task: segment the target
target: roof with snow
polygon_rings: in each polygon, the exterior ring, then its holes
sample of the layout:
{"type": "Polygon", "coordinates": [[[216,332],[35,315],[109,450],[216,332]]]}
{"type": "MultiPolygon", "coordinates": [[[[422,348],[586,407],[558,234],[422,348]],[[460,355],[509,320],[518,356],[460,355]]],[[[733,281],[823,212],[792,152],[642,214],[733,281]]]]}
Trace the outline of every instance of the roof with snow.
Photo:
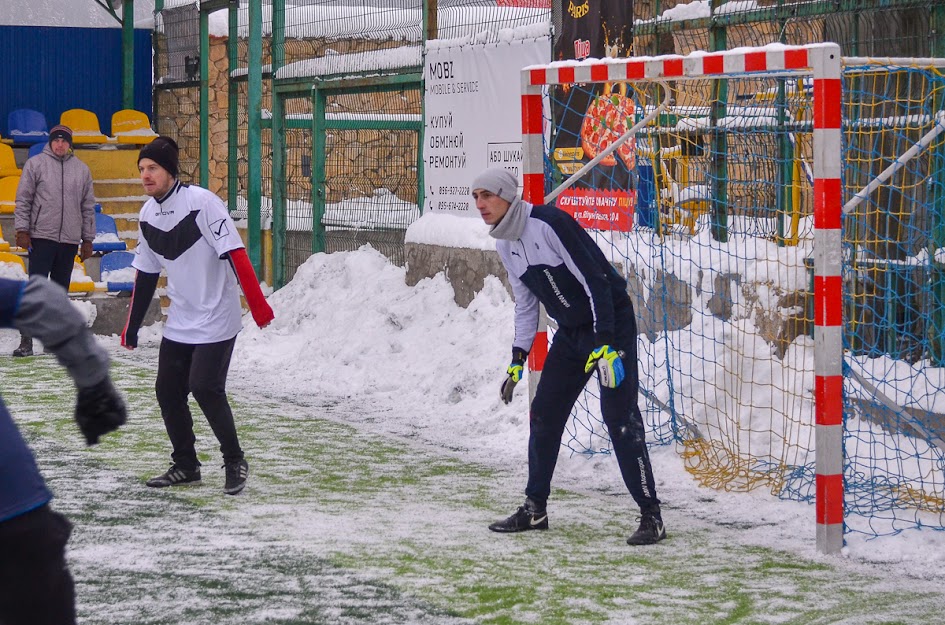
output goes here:
{"type": "MultiPolygon", "coordinates": [[[[89,28],[120,28],[119,22],[100,4],[93,0],[3,0],[0,4],[0,26],[84,27],[89,28]]],[[[154,0],[135,0],[135,27],[149,29],[153,27],[154,0]]],[[[121,14],[120,2],[116,13],[121,14]]]]}

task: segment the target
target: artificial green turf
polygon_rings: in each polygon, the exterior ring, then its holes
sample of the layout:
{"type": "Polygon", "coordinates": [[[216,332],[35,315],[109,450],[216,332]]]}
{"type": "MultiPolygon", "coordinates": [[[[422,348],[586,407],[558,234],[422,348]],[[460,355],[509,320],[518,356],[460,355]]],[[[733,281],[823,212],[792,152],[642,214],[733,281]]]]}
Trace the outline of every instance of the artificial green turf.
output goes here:
{"type": "Polygon", "coordinates": [[[91,450],[83,447],[70,415],[75,392],[51,357],[3,360],[0,377],[5,396],[57,498],[53,505],[76,523],[70,554],[83,624],[256,623],[633,623],[685,625],[752,623],[931,623],[940,621],[945,599],[933,586],[885,579],[881,569],[851,572],[826,560],[804,560],[799,555],[738,543],[738,530],[686,522],[684,502],[667,521],[671,538],[658,546],[632,549],[623,543],[631,524],[624,500],[556,490],[550,531],[499,537],[484,526],[508,513],[521,492],[498,469],[464,462],[461,456],[344,423],[345,409],[360,409],[353,400],[305,404],[233,394],[233,406],[251,468],[249,487],[240,497],[224,497],[217,446],[197,407],[193,406],[205,481],[199,486],[160,490],[144,488],[143,480],[167,467],[169,448],[153,393],[153,370],[125,363],[113,368],[131,409],[130,423],[91,450]]]}

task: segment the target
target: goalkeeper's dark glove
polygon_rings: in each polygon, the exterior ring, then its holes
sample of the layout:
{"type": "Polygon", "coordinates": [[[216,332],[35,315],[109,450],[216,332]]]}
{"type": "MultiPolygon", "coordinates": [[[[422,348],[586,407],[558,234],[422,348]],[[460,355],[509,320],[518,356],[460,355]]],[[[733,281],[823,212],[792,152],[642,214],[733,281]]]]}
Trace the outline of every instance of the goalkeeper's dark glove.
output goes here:
{"type": "Polygon", "coordinates": [[[590,373],[596,365],[601,387],[614,388],[620,385],[625,376],[625,372],[623,363],[621,359],[623,354],[614,350],[608,345],[605,344],[593,350],[589,356],[585,368],[585,373],[590,373]]]}
{"type": "Polygon", "coordinates": [[[75,410],[75,419],[89,446],[97,444],[101,436],[116,429],[127,421],[127,414],[125,402],[113,385],[110,379],[107,377],[100,382],[90,387],[79,388],[75,410]]]}
{"type": "Polygon", "coordinates": [[[500,391],[500,396],[505,404],[510,404],[516,384],[522,379],[524,373],[525,361],[527,354],[523,349],[513,348],[512,360],[506,371],[507,376],[503,382],[500,391]]]}

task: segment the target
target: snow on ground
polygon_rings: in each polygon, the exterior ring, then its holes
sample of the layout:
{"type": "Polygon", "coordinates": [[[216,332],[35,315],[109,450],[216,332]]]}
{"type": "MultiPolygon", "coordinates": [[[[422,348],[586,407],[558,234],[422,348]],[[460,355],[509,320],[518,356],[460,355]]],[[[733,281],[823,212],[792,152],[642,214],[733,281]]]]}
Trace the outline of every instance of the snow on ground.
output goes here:
{"type": "MultiPolygon", "coordinates": [[[[511,405],[503,405],[497,393],[509,355],[512,332],[513,302],[497,279],[491,279],[467,309],[454,304],[452,289],[441,274],[407,287],[404,272],[369,247],[357,252],[313,255],[299,270],[292,282],[269,297],[277,318],[264,331],[256,328],[247,314],[234,354],[228,388],[236,398],[257,398],[268,405],[284,403],[287,414],[294,414],[302,406],[320,406],[339,401],[344,410],[324,411],[320,418],[337,419],[371,434],[397,438],[469,463],[497,468],[505,485],[496,487],[494,506],[512,512],[522,498],[508,499],[508,482],[524,484],[526,472],[527,386],[523,381],[511,405]]],[[[654,447],[652,458],[668,531],[680,537],[718,528],[720,539],[784,550],[812,562],[822,561],[856,573],[875,574],[904,589],[939,579],[945,554],[945,532],[912,530],[871,540],[853,534],[841,557],[817,554],[813,505],[778,500],[764,493],[727,493],[697,486],[686,470],[674,446],[654,447]]],[[[559,460],[554,486],[629,505],[622,526],[629,531],[636,512],[610,456],[572,456],[565,448],[559,460]]],[[[129,353],[118,346],[117,336],[101,338],[115,356],[117,368],[125,361],[155,368],[161,325],[142,329],[139,349],[129,353]]],[[[548,502],[552,517],[562,520],[582,515],[563,500],[548,502]]],[[[0,332],[0,350],[12,350],[16,343],[15,332],[0,332]]]]}
{"type": "MultiPolygon", "coordinates": [[[[527,385],[523,380],[511,405],[504,406],[497,395],[512,343],[513,302],[497,279],[488,279],[484,288],[466,310],[453,303],[453,290],[441,274],[407,287],[404,269],[389,264],[382,255],[367,247],[357,252],[314,255],[300,268],[292,282],[269,297],[277,318],[267,329],[258,330],[247,315],[234,355],[229,388],[316,402],[325,396],[342,396],[353,402],[389,408],[383,421],[364,421],[361,426],[411,438],[458,454],[466,460],[524,473],[527,435],[527,385]]],[[[743,539],[748,543],[780,548],[816,559],[814,506],[777,499],[764,493],[725,493],[697,486],[685,469],[675,447],[655,447],[652,457],[668,528],[699,522],[744,525],[743,539]]],[[[938,576],[945,559],[945,532],[915,530],[870,540],[861,535],[851,535],[843,557],[851,563],[878,563],[904,575],[930,579],[938,576]]],[[[555,486],[620,495],[626,494],[614,460],[608,456],[572,457],[563,449],[555,478],[555,486]]],[[[159,342],[159,326],[142,331],[142,344],[159,342]]],[[[509,501],[510,510],[521,502],[509,501]]]]}

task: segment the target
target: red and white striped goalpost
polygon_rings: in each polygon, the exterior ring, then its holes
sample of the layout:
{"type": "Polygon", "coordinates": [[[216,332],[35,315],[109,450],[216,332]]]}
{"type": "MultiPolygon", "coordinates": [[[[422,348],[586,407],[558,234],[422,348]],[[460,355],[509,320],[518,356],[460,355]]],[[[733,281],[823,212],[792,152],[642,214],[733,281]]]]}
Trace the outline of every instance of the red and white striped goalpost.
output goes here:
{"type": "MultiPolygon", "coordinates": [[[[822,553],[837,553],[842,548],[844,512],[842,425],[843,406],[841,237],[842,201],[841,174],[841,126],[842,106],[841,53],[838,44],[825,43],[805,46],[772,46],[711,53],[696,52],[686,56],[674,55],[555,63],[543,66],[532,66],[522,70],[523,198],[534,204],[542,204],[545,197],[542,88],[559,84],[701,79],[760,73],[787,75],[811,75],[813,79],[813,144],[815,339],[816,499],[816,545],[822,553]]],[[[529,390],[533,398],[547,353],[547,319],[542,311],[534,346],[529,357],[529,390]]]]}

